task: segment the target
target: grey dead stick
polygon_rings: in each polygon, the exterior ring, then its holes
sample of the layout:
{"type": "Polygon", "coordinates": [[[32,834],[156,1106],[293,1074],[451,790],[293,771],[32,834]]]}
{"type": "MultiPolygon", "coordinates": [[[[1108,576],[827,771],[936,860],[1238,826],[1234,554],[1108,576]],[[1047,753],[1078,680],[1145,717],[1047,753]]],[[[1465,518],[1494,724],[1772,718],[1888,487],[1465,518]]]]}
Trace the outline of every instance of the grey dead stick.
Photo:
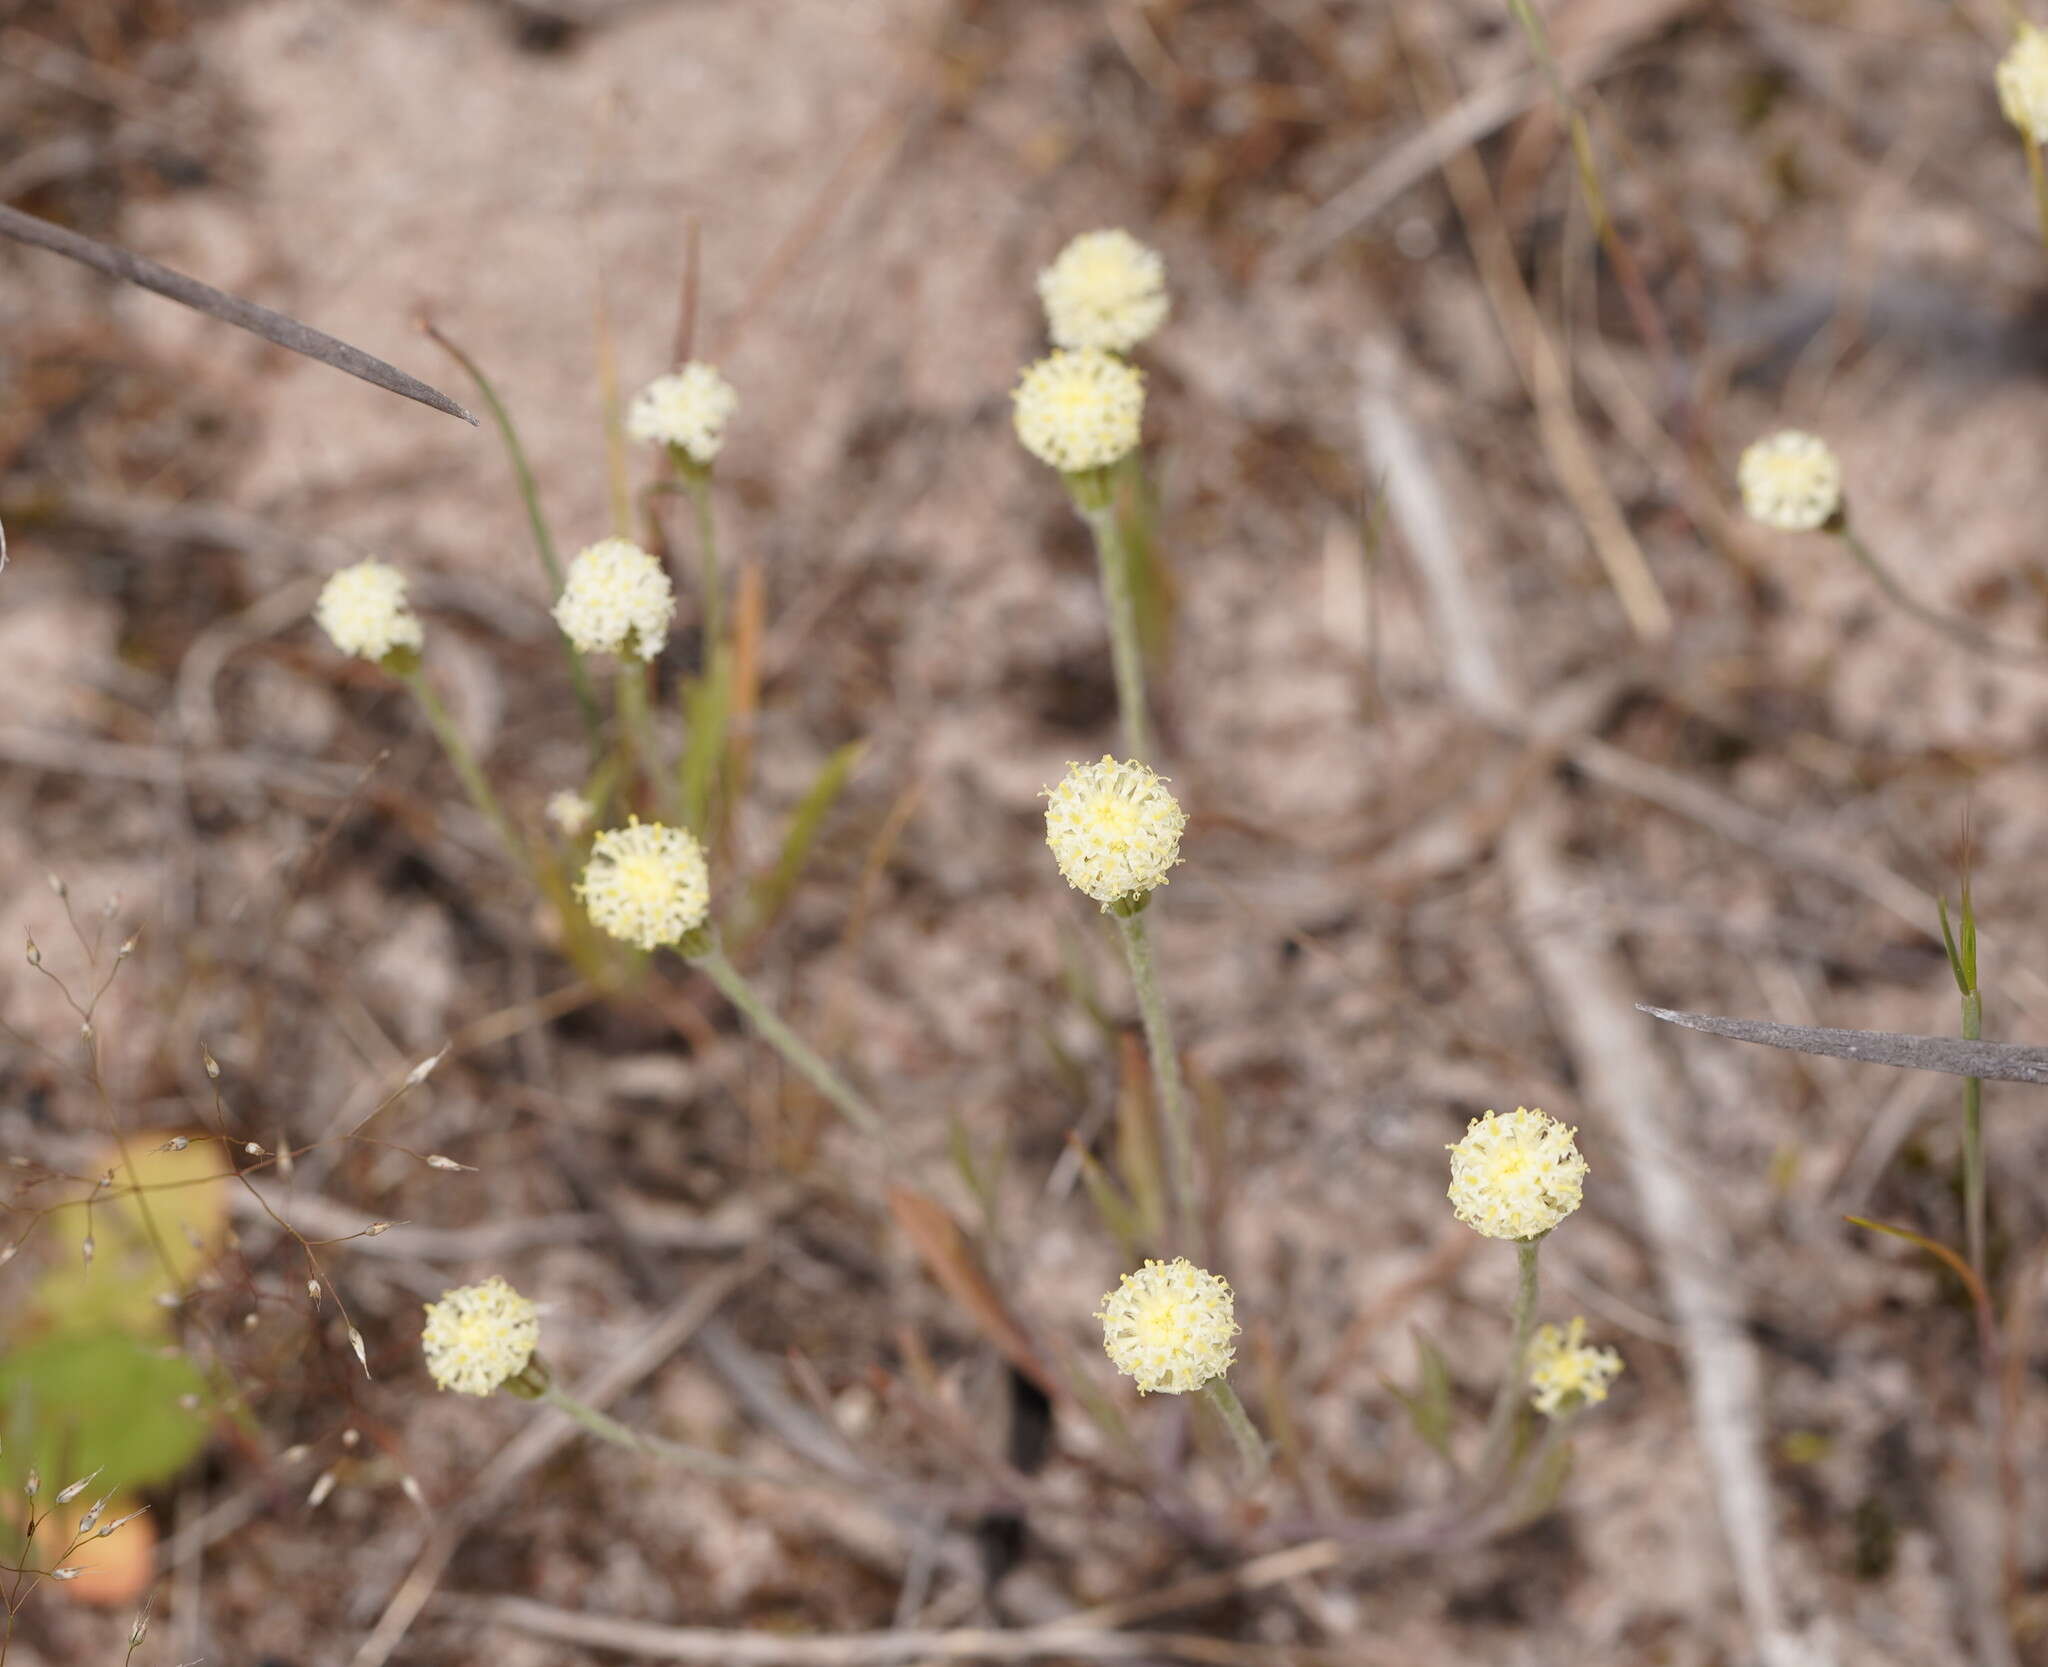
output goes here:
{"type": "Polygon", "coordinates": [[[1769,1021],[1715,1016],[1637,1004],[1638,1011],[1663,1021],[1706,1034],[1808,1054],[1905,1069],[2048,1086],[2048,1049],[2033,1045],[1975,1041],[1951,1037],[1824,1027],[1795,1026],[1769,1021]]]}
{"type": "MultiPolygon", "coordinates": [[[[1746,1621],[1765,1664],[1828,1660],[1791,1627],[1780,1579],[1780,1541],[1764,1463],[1757,1358],[1742,1315],[1726,1226],[1691,1185],[1673,1119],[1682,1095],[1662,1057],[1643,1039],[1632,1019],[1628,980],[1611,947],[1580,924],[1584,911],[1570,908],[1568,877],[1557,849],[1559,810],[1553,803],[1518,820],[1501,846],[1503,865],[1554,1020],[1580,1069],[1584,1104],[1622,1137],[1664,1294],[1680,1334],[1693,1419],[1746,1621]]],[[[1513,732],[1515,713],[1526,710],[1502,646],[1511,641],[1496,600],[1471,569],[1452,503],[1477,499],[1448,491],[1399,397],[1400,361],[1392,341],[1371,341],[1361,353],[1360,423],[1370,474],[1384,483],[1389,509],[1418,572],[1452,696],[1481,722],[1513,732]]]]}
{"type": "Polygon", "coordinates": [[[374,385],[476,425],[478,419],[438,390],[376,357],[286,315],[232,295],[131,252],[89,237],[0,203],[0,235],[62,255],[105,274],[149,290],[374,385]]]}

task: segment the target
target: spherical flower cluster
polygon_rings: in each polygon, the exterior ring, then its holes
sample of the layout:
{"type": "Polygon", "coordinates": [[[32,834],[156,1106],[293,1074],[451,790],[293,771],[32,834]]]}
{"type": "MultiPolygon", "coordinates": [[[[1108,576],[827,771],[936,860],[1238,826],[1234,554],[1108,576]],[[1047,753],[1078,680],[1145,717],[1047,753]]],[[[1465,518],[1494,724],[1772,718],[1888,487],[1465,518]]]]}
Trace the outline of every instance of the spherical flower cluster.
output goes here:
{"type": "Polygon", "coordinates": [[[638,392],[631,402],[624,421],[628,434],[638,442],[678,446],[699,464],[710,464],[723,446],[725,426],[739,406],[737,392],[715,367],[693,359],[675,372],[663,374],[638,392]]]}
{"type": "Polygon", "coordinates": [[[1058,785],[1045,791],[1047,842],[1067,883],[1105,906],[1145,894],[1168,883],[1169,870],[1179,862],[1179,840],[1188,819],[1160,776],[1135,760],[1121,762],[1106,754],[1098,763],[1072,764],[1058,785]]]}
{"type": "Polygon", "coordinates": [[[1236,1333],[1233,1295],[1227,1282],[1179,1257],[1170,1263],[1148,1259],[1139,1271],[1123,1275],[1119,1288],[1103,1296],[1103,1307],[1095,1317],[1103,1321],[1106,1352],[1117,1370],[1133,1378],[1140,1392],[1186,1393],[1226,1373],[1235,1356],[1230,1340],[1236,1333]]]}
{"type": "Polygon", "coordinates": [[[1465,1137],[1451,1148],[1451,1180],[1448,1193],[1458,1219],[1487,1237],[1528,1241],[1550,1231],[1580,1206],[1582,1185],[1588,1166],[1574,1143],[1575,1130],[1535,1110],[1521,1108],[1504,1117],[1491,1110],[1470,1122],[1465,1137]]]}
{"type": "Polygon", "coordinates": [[[1013,395],[1015,429],[1022,444],[1043,462],[1068,474],[1102,468],[1118,461],[1139,444],[1144,399],[1142,375],[1138,370],[1102,349],[1057,350],[1026,369],[1013,395]]]}
{"type": "Polygon", "coordinates": [[[1761,523],[1783,531],[1810,531],[1822,528],[1839,513],[1842,497],[1841,465],[1823,439],[1798,430],[1783,430],[1751,444],[1743,453],[1738,466],[1738,482],[1746,512],[1761,523]]]}
{"type": "Polygon", "coordinates": [[[1170,303],[1165,291],[1163,263],[1159,255],[1120,228],[1083,233],[1068,243],[1051,265],[1037,275],[1037,288],[1045,309],[1051,340],[1061,348],[1099,348],[1122,353],[1152,334],[1165,321],[1170,303]]]}
{"type": "Polygon", "coordinates": [[[1589,1347],[1584,1342],[1585,1320],[1575,1316],[1565,1333],[1552,1324],[1540,1327],[1530,1342],[1526,1370],[1534,1408],[1540,1413],[1554,1417],[1606,1399],[1610,1383],[1623,1369],[1623,1362],[1615,1349],[1589,1347]]]}
{"type": "Polygon", "coordinates": [[[553,607],[553,616],[579,652],[606,653],[652,660],[662,651],[676,605],[672,582],[656,558],[629,540],[613,537],[586,547],[572,559],[561,594],[553,607]]]}
{"type": "Polygon", "coordinates": [[[2038,144],[2048,144],[2048,31],[2024,22],[2019,25],[2013,44],[1999,61],[1994,75],[2003,115],[2038,144]]]}
{"type": "Polygon", "coordinates": [[[330,576],[315,604],[315,620],[342,651],[374,661],[382,660],[398,647],[418,649],[423,641],[422,624],[406,602],[407,578],[396,568],[374,560],[363,560],[330,576]]]}
{"type": "Polygon", "coordinates": [[[582,795],[572,790],[563,789],[552,794],[545,807],[545,816],[565,837],[573,839],[582,833],[589,825],[595,813],[593,805],[582,795]]]}
{"type": "Polygon", "coordinates": [[[709,911],[709,875],[703,850],[690,831],[658,824],[641,824],[635,817],[626,828],[605,830],[596,836],[591,856],[575,888],[593,922],[607,933],[646,951],[675,944],[704,923],[709,911]]]}
{"type": "Polygon", "coordinates": [[[449,1290],[436,1302],[425,1305],[422,1345],[429,1373],[440,1388],[470,1395],[488,1395],[525,1370],[539,1342],[539,1316],[537,1306],[495,1275],[483,1283],[449,1290]]]}

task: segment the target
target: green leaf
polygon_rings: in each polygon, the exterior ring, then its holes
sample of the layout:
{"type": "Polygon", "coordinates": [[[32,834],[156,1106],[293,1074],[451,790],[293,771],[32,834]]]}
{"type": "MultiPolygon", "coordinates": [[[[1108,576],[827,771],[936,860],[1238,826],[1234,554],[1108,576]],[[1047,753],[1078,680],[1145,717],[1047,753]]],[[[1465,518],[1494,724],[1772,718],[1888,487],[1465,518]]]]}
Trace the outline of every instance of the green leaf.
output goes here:
{"type": "Polygon", "coordinates": [[[135,1491],[170,1479],[200,1452],[209,1430],[204,1414],[179,1404],[187,1396],[205,1397],[206,1383],[184,1356],[166,1357],[160,1346],[114,1332],[66,1332],[11,1350],[0,1364],[0,1409],[4,1409],[6,1437],[0,1448],[0,1471],[18,1488],[32,1463],[53,1490],[95,1469],[103,1470],[103,1488],[135,1491]]]}
{"type": "Polygon", "coordinates": [[[729,680],[727,653],[723,645],[715,646],[703,676],[686,685],[683,696],[687,733],[680,771],[685,824],[701,837],[708,837],[712,790],[725,752],[729,680]]]}
{"type": "Polygon", "coordinates": [[[1406,1409],[1417,1435],[1434,1450],[1447,1459],[1451,1458],[1452,1386],[1448,1366],[1440,1350],[1419,1327],[1412,1332],[1417,1347],[1419,1370],[1418,1386],[1412,1393],[1390,1383],[1388,1387],[1406,1409]]]}
{"type": "Polygon", "coordinates": [[[1561,1440],[1541,1446],[1535,1466],[1527,1478],[1516,1500],[1509,1524],[1510,1531],[1534,1521],[1547,1513],[1556,1505],[1573,1466],[1573,1448],[1570,1442],[1561,1440]]]}
{"type": "Polygon", "coordinates": [[[1083,1182],[1103,1222],[1117,1240],[1125,1260],[1136,1260],[1140,1245],[1149,1241],[1140,1212],[1125,1193],[1086,1149],[1077,1137],[1070,1132],[1067,1140],[1080,1165],[1083,1182]]]}
{"type": "Polygon", "coordinates": [[[829,756],[792,816],[774,868],[753,886],[751,922],[757,931],[780,911],[798,884],[813,852],[820,830],[868,745],[858,740],[841,746],[829,756]]]}

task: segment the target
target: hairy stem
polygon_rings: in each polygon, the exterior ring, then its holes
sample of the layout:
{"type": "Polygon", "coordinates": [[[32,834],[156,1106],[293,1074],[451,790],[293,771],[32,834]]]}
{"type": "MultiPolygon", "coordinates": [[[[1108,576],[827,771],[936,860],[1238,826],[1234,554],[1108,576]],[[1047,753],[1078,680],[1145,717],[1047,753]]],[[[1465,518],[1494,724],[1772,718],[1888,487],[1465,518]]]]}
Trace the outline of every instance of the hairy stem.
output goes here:
{"type": "Polygon", "coordinates": [[[1227,1378],[1219,1375],[1204,1384],[1201,1393],[1216,1412],[1233,1439],[1244,1465],[1245,1480],[1249,1484],[1258,1483],[1267,1473],[1270,1464],[1267,1445],[1254,1426],[1227,1378]]]}
{"type": "Polygon", "coordinates": [[[1141,1015],[1165,1133],[1171,1188],[1178,1231],[1192,1235],[1198,1231],[1200,1216],[1194,1173],[1192,1119],[1168,1011],[1162,996],[1145,915],[1142,911],[1128,914],[1115,913],[1141,1015]]]}
{"type": "Polygon", "coordinates": [[[1143,760],[1148,753],[1150,740],[1143,667],[1130,553],[1123,537],[1114,502],[1091,501],[1077,504],[1091,531],[1096,551],[1110,634],[1113,664],[1125,749],[1129,756],[1143,760]]]}

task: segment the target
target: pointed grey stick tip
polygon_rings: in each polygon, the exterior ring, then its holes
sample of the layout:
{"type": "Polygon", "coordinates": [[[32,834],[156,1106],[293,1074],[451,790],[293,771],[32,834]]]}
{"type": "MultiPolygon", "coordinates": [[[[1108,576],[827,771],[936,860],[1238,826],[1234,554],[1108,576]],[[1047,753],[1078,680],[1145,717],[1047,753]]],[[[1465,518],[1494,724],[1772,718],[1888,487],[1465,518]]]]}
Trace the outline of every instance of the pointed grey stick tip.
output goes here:
{"type": "Polygon", "coordinates": [[[1667,1009],[1639,1003],[1636,1010],[1663,1021],[1710,1035],[1816,1056],[1984,1079],[2048,1085],[2048,1048],[2022,1044],[1975,1041],[1954,1037],[1823,1027],[1793,1026],[1770,1021],[1718,1016],[1667,1009]]]}

